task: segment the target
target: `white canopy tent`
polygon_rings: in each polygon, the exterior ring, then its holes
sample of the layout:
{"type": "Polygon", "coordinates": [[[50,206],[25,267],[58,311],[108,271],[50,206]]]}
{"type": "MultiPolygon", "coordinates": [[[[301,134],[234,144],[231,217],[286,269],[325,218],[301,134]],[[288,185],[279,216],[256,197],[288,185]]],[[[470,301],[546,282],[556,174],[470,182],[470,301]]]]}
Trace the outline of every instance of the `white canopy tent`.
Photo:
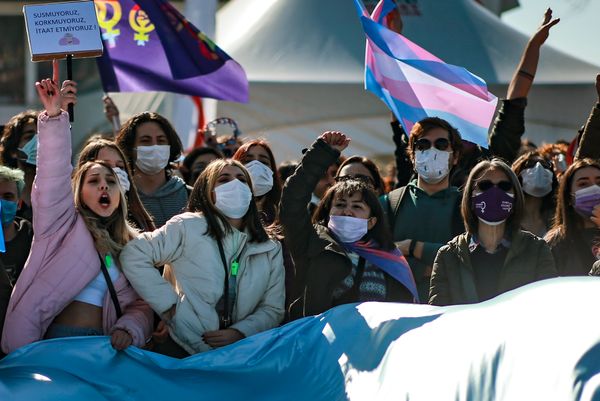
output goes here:
{"type": "MultiPolygon", "coordinates": [[[[352,0],[233,0],[218,12],[216,42],[245,68],[250,82],[250,102],[246,104],[219,102],[218,115],[234,117],[247,137],[267,137],[275,150],[278,161],[298,158],[302,150],[323,130],[341,130],[350,135],[353,141],[349,152],[368,156],[391,155],[393,147],[389,125],[389,112],[384,104],[363,89],[363,66],[365,39],[352,0]]],[[[506,25],[495,15],[472,0],[420,0],[417,4],[419,15],[404,16],[404,34],[410,39],[449,63],[463,66],[486,80],[491,90],[499,97],[503,96],[528,38],[506,25]]],[[[595,99],[594,81],[598,68],[545,46],[527,110],[527,137],[538,143],[563,138],[570,139],[585,119],[595,99]]]]}

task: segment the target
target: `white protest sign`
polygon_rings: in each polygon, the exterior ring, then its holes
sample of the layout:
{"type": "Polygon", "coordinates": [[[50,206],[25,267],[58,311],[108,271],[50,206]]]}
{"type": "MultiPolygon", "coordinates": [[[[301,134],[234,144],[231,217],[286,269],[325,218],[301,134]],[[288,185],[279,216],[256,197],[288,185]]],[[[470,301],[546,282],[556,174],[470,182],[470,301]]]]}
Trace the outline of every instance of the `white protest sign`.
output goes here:
{"type": "Polygon", "coordinates": [[[71,55],[76,58],[101,56],[103,48],[95,8],[93,1],[74,1],[57,3],[24,5],[23,10],[25,17],[30,49],[33,61],[49,60],[64,57],[71,55]]]}

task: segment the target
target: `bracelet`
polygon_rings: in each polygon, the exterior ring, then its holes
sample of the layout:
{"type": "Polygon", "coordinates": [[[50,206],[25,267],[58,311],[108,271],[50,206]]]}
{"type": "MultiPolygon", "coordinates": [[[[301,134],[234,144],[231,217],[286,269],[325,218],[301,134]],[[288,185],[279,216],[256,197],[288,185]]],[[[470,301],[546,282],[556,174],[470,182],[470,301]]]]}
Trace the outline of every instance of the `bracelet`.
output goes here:
{"type": "Polygon", "coordinates": [[[518,71],[518,74],[521,75],[526,78],[532,81],[534,80],[535,76],[532,74],[522,69],[518,71]]]}
{"type": "Polygon", "coordinates": [[[414,249],[415,251],[417,241],[411,239],[411,241],[409,247],[409,251],[408,256],[413,258],[415,257],[414,253],[414,249]]]}

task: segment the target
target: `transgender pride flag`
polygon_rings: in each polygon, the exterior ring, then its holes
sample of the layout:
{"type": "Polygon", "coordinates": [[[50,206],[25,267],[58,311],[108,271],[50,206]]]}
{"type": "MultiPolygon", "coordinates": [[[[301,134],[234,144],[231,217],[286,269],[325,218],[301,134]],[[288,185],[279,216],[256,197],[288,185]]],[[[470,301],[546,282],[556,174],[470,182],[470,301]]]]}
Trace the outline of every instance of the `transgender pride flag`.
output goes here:
{"type": "Polygon", "coordinates": [[[365,65],[365,88],[376,95],[391,109],[403,126],[406,132],[410,132],[414,124],[423,118],[436,116],[446,120],[459,130],[463,139],[487,148],[488,144],[487,137],[488,129],[496,108],[497,98],[488,91],[485,81],[461,67],[447,64],[401,35],[384,26],[384,18],[397,6],[393,0],[381,0],[370,17],[361,0],[354,0],[367,38],[365,65]]]}

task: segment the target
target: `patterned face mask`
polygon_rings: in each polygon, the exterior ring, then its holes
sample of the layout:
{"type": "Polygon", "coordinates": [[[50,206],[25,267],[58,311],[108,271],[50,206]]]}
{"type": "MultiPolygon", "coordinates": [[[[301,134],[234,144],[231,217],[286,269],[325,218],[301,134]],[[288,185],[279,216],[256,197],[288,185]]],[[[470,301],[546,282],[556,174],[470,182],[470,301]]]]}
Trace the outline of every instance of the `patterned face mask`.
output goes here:
{"type": "Polygon", "coordinates": [[[480,220],[489,225],[498,225],[505,221],[511,215],[514,204],[514,195],[506,192],[496,186],[494,186],[471,198],[471,206],[475,213],[475,214],[480,220]]]}
{"type": "Polygon", "coordinates": [[[431,148],[426,150],[417,150],[415,153],[415,169],[418,175],[426,182],[430,184],[435,184],[443,180],[450,172],[449,159],[452,152],[445,151],[434,148],[431,148]]]}

